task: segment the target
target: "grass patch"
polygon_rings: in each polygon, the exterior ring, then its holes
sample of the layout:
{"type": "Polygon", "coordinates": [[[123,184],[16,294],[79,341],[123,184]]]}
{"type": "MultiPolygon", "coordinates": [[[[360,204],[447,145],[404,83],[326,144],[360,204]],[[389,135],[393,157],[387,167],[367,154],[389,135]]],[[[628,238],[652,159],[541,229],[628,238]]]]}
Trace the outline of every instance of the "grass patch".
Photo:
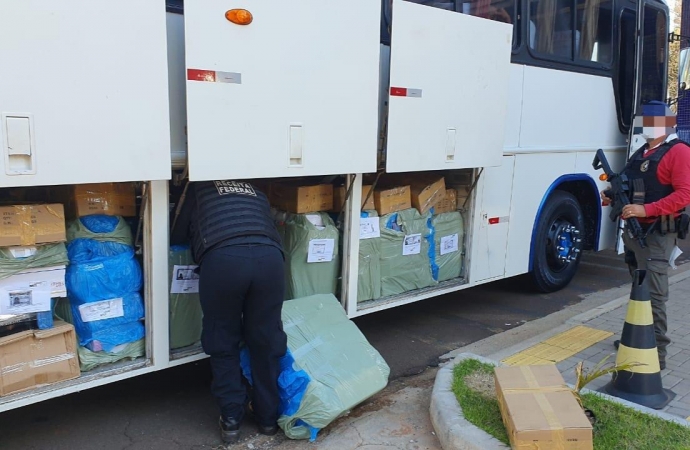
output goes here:
{"type": "Polygon", "coordinates": [[[452,387],[462,409],[464,417],[471,423],[507,445],[509,445],[509,439],[503,423],[497,399],[481,394],[476,390],[472,389],[465,383],[465,378],[478,372],[493,376],[493,366],[472,359],[468,359],[463,361],[454,368],[453,386],[452,387]]]}
{"type": "MultiPolygon", "coordinates": [[[[584,406],[593,411],[597,419],[593,432],[595,450],[690,450],[690,428],[655,417],[646,415],[605,399],[595,394],[582,394],[584,406]]],[[[467,420],[505,444],[509,446],[509,440],[501,416],[497,400],[482,384],[482,380],[487,380],[490,376],[493,383],[493,366],[473,359],[466,359],[455,367],[452,388],[467,420]]]]}

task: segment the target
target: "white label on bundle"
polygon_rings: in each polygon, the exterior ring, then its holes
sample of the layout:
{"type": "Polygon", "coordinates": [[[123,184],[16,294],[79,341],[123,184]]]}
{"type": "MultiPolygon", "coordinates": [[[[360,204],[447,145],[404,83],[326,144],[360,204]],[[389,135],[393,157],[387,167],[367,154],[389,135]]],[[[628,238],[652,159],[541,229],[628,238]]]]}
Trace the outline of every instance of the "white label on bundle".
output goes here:
{"type": "Polygon", "coordinates": [[[34,256],[37,251],[37,247],[10,247],[9,250],[11,254],[12,254],[14,258],[26,258],[34,256]]]}
{"type": "Polygon", "coordinates": [[[333,260],[334,250],[335,239],[314,239],[309,242],[308,257],[307,263],[329,262],[333,260]]]}
{"type": "Polygon", "coordinates": [[[171,294],[190,294],[199,292],[199,274],[195,273],[198,266],[194,265],[175,265],[174,267],[171,285],[171,294]]]}
{"type": "Polygon", "coordinates": [[[360,218],[360,239],[367,239],[376,238],[380,237],[380,222],[378,217],[373,217],[369,218],[360,218]]]}
{"type": "Polygon", "coordinates": [[[445,236],[441,238],[440,255],[445,255],[449,253],[457,252],[459,248],[459,244],[458,240],[459,234],[452,234],[454,235],[445,236]]]}
{"type": "Polygon", "coordinates": [[[47,283],[36,282],[31,286],[12,288],[5,289],[2,294],[2,300],[0,303],[0,314],[15,315],[42,312],[51,310],[51,291],[47,283]]]}
{"type": "Polygon", "coordinates": [[[117,298],[79,305],[79,310],[82,321],[86,323],[96,321],[120,317],[124,316],[123,302],[123,298],[117,298]]]}
{"type": "Polygon", "coordinates": [[[421,253],[421,241],[422,237],[421,234],[415,234],[411,235],[407,235],[404,237],[403,248],[403,256],[411,255],[415,255],[421,253]]]}

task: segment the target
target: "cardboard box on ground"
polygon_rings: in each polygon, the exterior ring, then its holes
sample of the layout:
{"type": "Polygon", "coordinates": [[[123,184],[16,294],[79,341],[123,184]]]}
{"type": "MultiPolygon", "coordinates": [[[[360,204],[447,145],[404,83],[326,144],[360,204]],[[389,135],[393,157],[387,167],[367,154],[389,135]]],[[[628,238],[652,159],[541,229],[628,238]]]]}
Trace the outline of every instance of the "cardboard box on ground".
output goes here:
{"type": "Polygon", "coordinates": [[[512,448],[538,448],[542,450],[587,450],[593,448],[592,426],[571,390],[567,385],[555,365],[535,366],[495,367],[495,383],[498,401],[503,421],[506,427],[512,448]]]}

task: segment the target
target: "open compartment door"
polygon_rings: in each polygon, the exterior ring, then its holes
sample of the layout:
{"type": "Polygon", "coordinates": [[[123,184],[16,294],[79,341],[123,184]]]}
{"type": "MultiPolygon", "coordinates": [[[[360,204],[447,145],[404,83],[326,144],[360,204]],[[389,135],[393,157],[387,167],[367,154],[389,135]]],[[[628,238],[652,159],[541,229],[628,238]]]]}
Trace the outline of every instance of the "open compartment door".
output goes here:
{"type": "Polygon", "coordinates": [[[386,161],[387,172],[402,172],[500,166],[503,150],[508,99],[512,40],[513,30],[512,25],[399,0],[393,0],[388,125],[386,161]]]}
{"type": "Polygon", "coordinates": [[[0,158],[0,187],[6,187],[169,179],[171,175],[168,70],[166,47],[166,12],[164,2],[132,0],[121,0],[115,4],[102,0],[81,1],[77,0],[24,0],[0,2],[0,148],[3,154],[0,158]]]}
{"type": "Polygon", "coordinates": [[[279,2],[238,0],[205,0],[185,3],[189,172],[191,181],[231,178],[282,177],[372,172],[376,169],[379,63],[380,5],[372,0],[352,0],[345,2],[328,2],[313,0],[296,0],[279,2]],[[249,25],[238,25],[226,19],[226,11],[245,8],[254,18],[249,25]]]}

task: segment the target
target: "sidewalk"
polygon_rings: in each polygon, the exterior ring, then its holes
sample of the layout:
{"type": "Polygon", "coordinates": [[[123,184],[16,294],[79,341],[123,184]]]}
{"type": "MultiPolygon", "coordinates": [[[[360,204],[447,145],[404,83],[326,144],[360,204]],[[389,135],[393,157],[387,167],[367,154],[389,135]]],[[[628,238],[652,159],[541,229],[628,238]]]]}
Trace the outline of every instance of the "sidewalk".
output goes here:
{"type": "MultiPolygon", "coordinates": [[[[669,302],[667,304],[668,328],[668,335],[672,342],[668,347],[668,353],[666,361],[666,369],[662,371],[662,378],[664,387],[673,390],[677,395],[663,411],[670,413],[690,420],[690,276],[684,280],[671,286],[669,302]]],[[[572,384],[575,380],[574,368],[576,364],[584,360],[585,368],[593,366],[609,354],[613,354],[608,361],[615,361],[615,348],[613,344],[614,340],[619,339],[627,311],[627,303],[613,310],[590,320],[583,321],[582,325],[600,330],[612,332],[612,336],[557,364],[558,369],[564,374],[565,381],[572,384]]],[[[588,387],[593,390],[598,390],[610,381],[610,377],[601,377],[591,383],[588,387]]]]}
{"type": "MultiPolygon", "coordinates": [[[[582,349],[563,360],[553,357],[566,382],[574,383],[576,377],[574,369],[578,363],[584,361],[585,370],[593,367],[605,357],[611,355],[608,362],[615,362],[616,352],[613,342],[620,338],[627,311],[630,287],[623,296],[600,307],[567,320],[565,324],[506,349],[501,349],[494,344],[492,349],[481,354],[493,360],[505,361],[516,356],[534,354],[538,347],[545,345],[545,341],[556,342],[561,336],[564,338],[577,327],[583,328],[589,337],[599,335],[607,337],[582,349]]],[[[672,342],[669,346],[666,362],[666,369],[662,371],[663,386],[678,394],[663,411],[690,421],[690,269],[685,271],[670,278],[670,297],[667,304],[668,334],[672,342]]],[[[605,376],[591,382],[586,388],[598,390],[610,381],[610,376],[605,376]]],[[[571,348],[583,344],[572,338],[565,340],[558,349],[565,353],[571,348]]],[[[550,355],[543,355],[545,360],[550,355]]]]}

